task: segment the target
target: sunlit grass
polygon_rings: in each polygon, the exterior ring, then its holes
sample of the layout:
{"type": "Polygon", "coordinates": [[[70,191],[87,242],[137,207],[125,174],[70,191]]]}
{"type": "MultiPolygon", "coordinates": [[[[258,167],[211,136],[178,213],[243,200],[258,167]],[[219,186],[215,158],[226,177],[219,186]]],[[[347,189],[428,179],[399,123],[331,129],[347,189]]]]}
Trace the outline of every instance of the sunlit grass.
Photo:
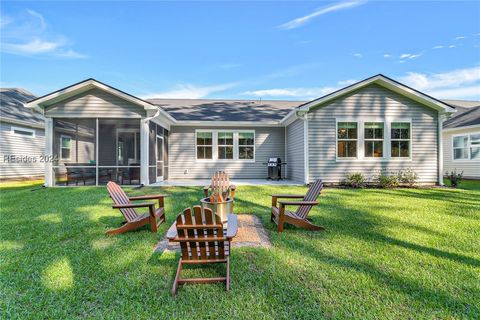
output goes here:
{"type": "MultiPolygon", "coordinates": [[[[154,253],[153,248],[183,208],[196,204],[202,195],[201,187],[126,189],[130,194],[165,193],[171,195],[166,201],[167,223],[160,226],[158,234],[150,233],[148,228],[113,237],[105,235],[105,231],[119,226],[123,219],[119,212],[112,209],[105,188],[86,187],[45,189],[38,183],[21,182],[0,185],[0,318],[144,318],[165,319],[218,318],[281,319],[362,318],[398,319],[413,318],[480,318],[480,182],[465,181],[459,189],[442,188],[381,190],[377,189],[356,190],[328,188],[320,197],[320,205],[311,212],[312,222],[326,226],[327,232],[313,233],[288,226],[283,234],[277,234],[269,213],[270,195],[276,193],[304,193],[305,187],[239,186],[234,211],[258,215],[270,234],[273,245],[272,249],[240,248],[233,250],[231,264],[232,290],[226,293],[222,284],[181,287],[176,298],[171,297],[170,291],[179,255],[154,253]]],[[[212,268],[193,268],[185,273],[192,276],[222,274],[222,267],[212,268]]]]}

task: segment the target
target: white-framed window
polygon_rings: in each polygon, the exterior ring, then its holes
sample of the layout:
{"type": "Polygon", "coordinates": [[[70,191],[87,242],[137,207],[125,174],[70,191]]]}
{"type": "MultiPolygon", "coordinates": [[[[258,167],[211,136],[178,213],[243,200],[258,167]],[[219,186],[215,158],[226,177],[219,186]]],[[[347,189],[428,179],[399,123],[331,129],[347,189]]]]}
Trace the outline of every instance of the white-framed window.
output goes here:
{"type": "Polygon", "coordinates": [[[410,158],[411,138],[411,126],[410,122],[391,122],[391,134],[390,138],[391,152],[391,158],[410,158]]]}
{"type": "Polygon", "coordinates": [[[197,160],[206,160],[213,159],[213,132],[203,131],[200,131],[196,132],[196,156],[197,160]]]}
{"type": "Polygon", "coordinates": [[[364,122],[364,156],[368,158],[383,158],[384,156],[383,148],[384,144],[384,122],[364,122]]]}
{"type": "Polygon", "coordinates": [[[453,142],[452,146],[453,156],[453,160],[480,160],[480,132],[478,133],[458,135],[453,136],[453,142]]]}
{"type": "Polygon", "coordinates": [[[255,141],[255,136],[254,132],[250,132],[244,131],[246,132],[238,132],[238,158],[242,160],[254,160],[254,153],[255,145],[254,139],[255,141]]]}
{"type": "Polygon", "coordinates": [[[197,129],[195,133],[195,138],[196,160],[201,161],[255,161],[255,131],[251,130],[219,130],[197,129]]]}
{"type": "Polygon", "coordinates": [[[217,149],[218,159],[226,160],[230,159],[234,159],[234,133],[230,131],[219,131],[217,134],[217,149]]]}
{"type": "Polygon", "coordinates": [[[12,126],[11,129],[11,134],[14,135],[18,136],[34,138],[35,136],[35,130],[31,129],[24,128],[12,126]]]}
{"type": "Polygon", "coordinates": [[[353,159],[357,158],[358,146],[358,122],[337,122],[337,157],[341,159],[349,159],[347,158],[353,159]]]}
{"type": "Polygon", "coordinates": [[[60,159],[63,160],[71,160],[71,150],[72,140],[70,136],[65,135],[61,135],[60,138],[60,159]]]}

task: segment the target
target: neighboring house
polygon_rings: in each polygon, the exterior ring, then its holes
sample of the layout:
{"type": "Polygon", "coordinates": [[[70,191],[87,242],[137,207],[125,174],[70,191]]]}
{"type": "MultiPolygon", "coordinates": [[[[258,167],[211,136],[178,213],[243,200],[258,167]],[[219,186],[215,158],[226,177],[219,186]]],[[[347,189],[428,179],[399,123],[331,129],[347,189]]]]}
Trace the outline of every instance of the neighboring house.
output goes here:
{"type": "Polygon", "coordinates": [[[150,184],[164,180],[195,179],[208,179],[215,170],[227,170],[233,179],[261,179],[266,177],[266,162],[269,157],[278,157],[287,162],[287,179],[306,183],[321,177],[325,182],[336,183],[342,181],[348,172],[361,172],[370,177],[378,170],[389,171],[411,168],[417,172],[421,183],[442,183],[443,170],[442,145],[442,123],[455,109],[443,102],[381,75],[377,75],[310,102],[274,101],[236,101],[151,99],[143,100],[93,79],[89,79],[30,101],[26,106],[44,113],[46,120],[46,153],[54,155],[58,160],[46,166],[46,182],[47,186],[76,183],[80,174],[86,184],[102,184],[111,179],[121,183],[150,184]]]}
{"type": "Polygon", "coordinates": [[[445,174],[455,170],[459,173],[463,171],[464,177],[474,179],[480,179],[480,101],[446,101],[450,104],[456,107],[457,111],[452,118],[444,122],[443,130],[444,156],[444,168],[445,174]]]}
{"type": "Polygon", "coordinates": [[[10,89],[6,88],[1,88],[0,93],[0,179],[27,177],[36,177],[44,175],[45,165],[41,162],[41,158],[44,154],[44,148],[45,144],[44,135],[44,121],[42,115],[30,109],[24,107],[24,103],[35,98],[35,96],[26,90],[14,88],[10,89]]]}

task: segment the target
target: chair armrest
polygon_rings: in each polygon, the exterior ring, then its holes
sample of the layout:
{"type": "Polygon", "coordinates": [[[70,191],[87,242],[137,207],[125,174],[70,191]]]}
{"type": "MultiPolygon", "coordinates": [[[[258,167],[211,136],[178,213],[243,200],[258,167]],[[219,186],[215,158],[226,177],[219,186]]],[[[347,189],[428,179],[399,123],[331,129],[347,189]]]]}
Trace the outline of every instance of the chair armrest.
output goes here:
{"type": "Polygon", "coordinates": [[[231,239],[236,236],[238,229],[238,225],[237,216],[234,214],[228,214],[228,222],[227,227],[226,238],[230,240],[231,239]]]}
{"type": "Polygon", "coordinates": [[[151,202],[145,202],[143,203],[138,203],[120,204],[116,204],[112,205],[112,208],[117,209],[127,208],[131,208],[148,207],[155,206],[155,203],[151,202]]]}
{"type": "Polygon", "coordinates": [[[161,198],[168,197],[168,195],[163,195],[159,194],[157,195],[147,195],[135,196],[129,197],[129,200],[142,200],[157,199],[161,198]]]}
{"type": "Polygon", "coordinates": [[[315,201],[279,201],[279,203],[281,206],[285,206],[289,205],[296,206],[294,205],[299,206],[303,205],[310,206],[314,206],[319,204],[319,202],[315,201]]]}
{"type": "Polygon", "coordinates": [[[304,198],[305,196],[306,195],[292,194],[274,194],[276,195],[272,195],[272,197],[281,198],[304,198]]]}
{"type": "Polygon", "coordinates": [[[171,226],[167,232],[166,237],[166,238],[170,240],[174,240],[177,237],[178,233],[176,227],[176,222],[174,222],[171,226]]]}

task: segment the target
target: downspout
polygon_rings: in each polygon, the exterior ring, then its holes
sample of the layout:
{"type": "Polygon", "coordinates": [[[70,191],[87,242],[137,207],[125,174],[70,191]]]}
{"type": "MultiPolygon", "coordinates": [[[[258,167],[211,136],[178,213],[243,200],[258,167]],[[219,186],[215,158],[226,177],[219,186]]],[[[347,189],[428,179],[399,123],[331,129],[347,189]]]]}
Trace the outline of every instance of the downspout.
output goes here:
{"type": "Polygon", "coordinates": [[[297,114],[304,122],[304,184],[308,184],[310,179],[309,174],[309,151],[308,130],[308,113],[306,112],[298,112],[297,114]]]}
{"type": "Polygon", "coordinates": [[[438,183],[439,187],[444,185],[443,180],[443,123],[446,119],[445,115],[439,112],[438,117],[438,129],[437,127],[438,133],[438,183]]]}

